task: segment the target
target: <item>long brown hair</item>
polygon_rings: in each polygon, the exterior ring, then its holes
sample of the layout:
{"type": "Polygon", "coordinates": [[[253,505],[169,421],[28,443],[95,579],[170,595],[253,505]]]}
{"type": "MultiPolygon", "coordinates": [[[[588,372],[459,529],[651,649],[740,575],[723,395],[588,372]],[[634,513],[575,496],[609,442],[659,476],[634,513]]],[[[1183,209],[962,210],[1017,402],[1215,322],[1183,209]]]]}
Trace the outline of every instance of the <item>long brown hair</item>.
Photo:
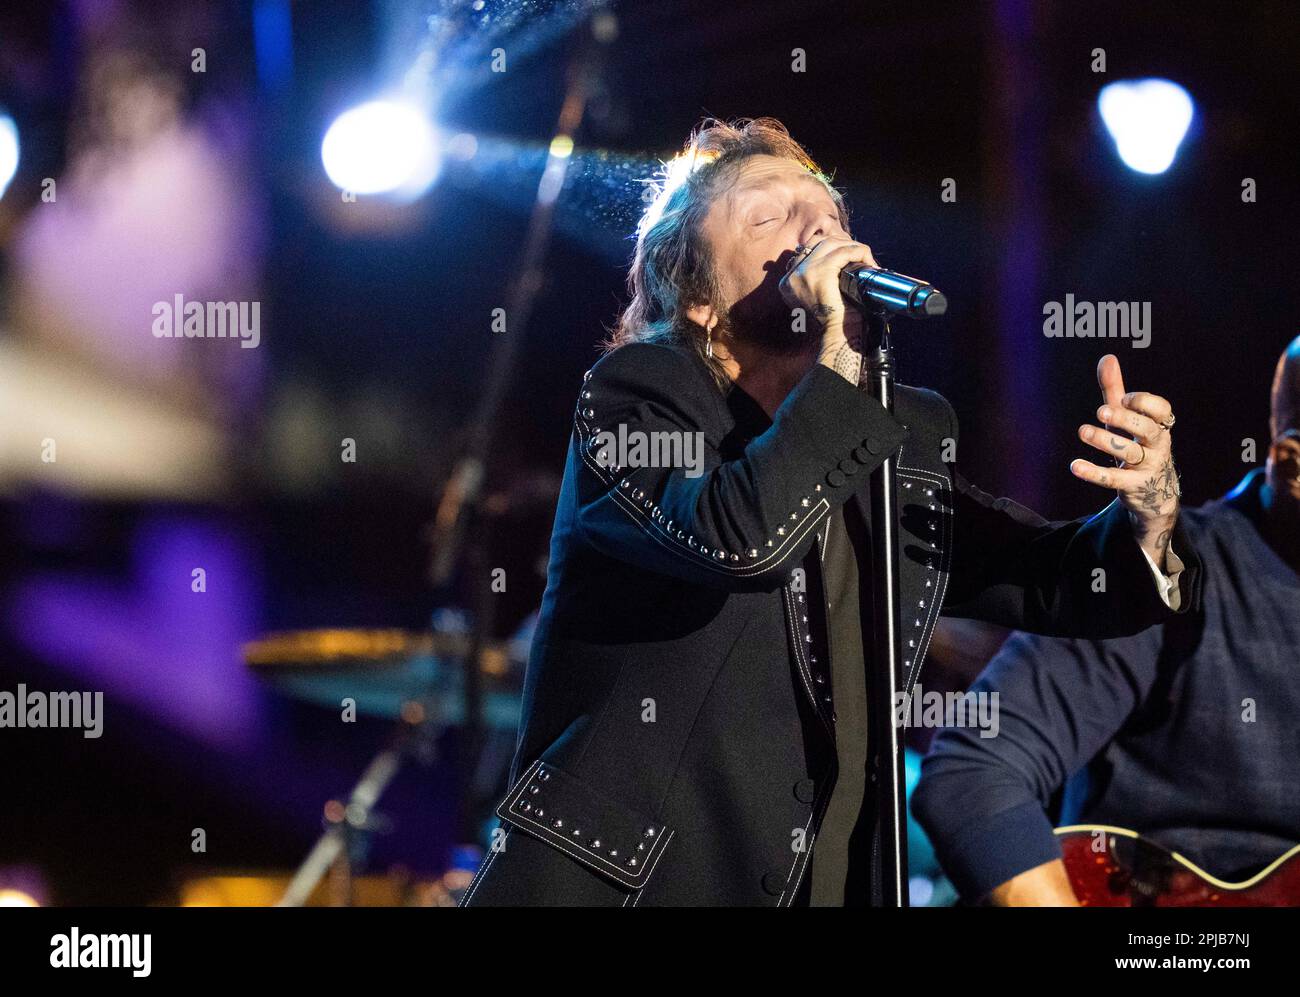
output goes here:
{"type": "Polygon", "coordinates": [[[721,389],[729,380],[721,361],[707,355],[705,330],[686,316],[687,309],[698,304],[720,305],[719,283],[713,256],[701,226],[715,197],[735,182],[742,162],[752,155],[769,155],[798,162],[824,183],[838,207],[842,226],[848,231],[848,215],[841,195],[780,121],[768,117],[736,119],[728,122],[708,117],[693,131],[682,152],[653,184],[654,197],[643,216],[628,279],[630,300],[602,345],[607,352],[632,342],[662,342],[691,346],[706,364],[721,389]]]}

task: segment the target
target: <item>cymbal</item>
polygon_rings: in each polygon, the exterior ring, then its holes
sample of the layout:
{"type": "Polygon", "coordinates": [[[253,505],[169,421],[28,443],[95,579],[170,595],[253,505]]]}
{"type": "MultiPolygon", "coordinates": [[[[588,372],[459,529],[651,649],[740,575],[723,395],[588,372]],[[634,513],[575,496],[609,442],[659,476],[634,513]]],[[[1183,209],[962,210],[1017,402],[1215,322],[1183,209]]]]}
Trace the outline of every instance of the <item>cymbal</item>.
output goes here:
{"type": "MultiPolygon", "coordinates": [[[[285,696],[336,709],[351,699],[359,713],[395,719],[411,715],[412,703],[434,712],[430,719],[448,726],[465,723],[464,672],[461,663],[471,650],[469,634],[393,629],[330,628],[273,633],[243,645],[242,656],[255,674],[285,696]]],[[[486,726],[506,730],[517,729],[521,708],[522,665],[527,651],[517,642],[488,642],[480,648],[479,662],[483,695],[483,721],[486,726]]]]}

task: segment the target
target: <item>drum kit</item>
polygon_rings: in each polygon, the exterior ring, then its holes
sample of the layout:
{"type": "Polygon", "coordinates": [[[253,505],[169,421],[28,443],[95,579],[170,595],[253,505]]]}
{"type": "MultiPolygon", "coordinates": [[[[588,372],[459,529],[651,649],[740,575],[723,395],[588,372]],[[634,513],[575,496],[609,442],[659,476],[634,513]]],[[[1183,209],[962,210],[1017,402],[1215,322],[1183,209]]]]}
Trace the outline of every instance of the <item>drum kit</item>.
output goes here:
{"type": "MultiPolygon", "coordinates": [[[[482,731],[513,741],[521,713],[522,681],[527,651],[526,635],[507,641],[481,642],[466,630],[444,623],[441,628],[423,632],[397,629],[320,629],[275,633],[244,645],[245,664],[276,693],[304,703],[391,720],[396,729],[388,744],[372,759],[346,797],[329,801],[324,808],[324,831],[284,890],[276,906],[305,906],[327,879],[330,904],[349,905],[357,901],[354,869],[370,835],[386,823],[374,810],[386,788],[408,760],[433,761],[435,741],[448,727],[481,727],[482,731]],[[479,701],[472,717],[466,686],[478,684],[479,701]],[[467,676],[473,661],[477,675],[467,676]]],[[[502,764],[468,783],[482,795],[496,791],[502,764]]],[[[443,877],[450,898],[467,885],[464,867],[443,877]]],[[[473,864],[476,852],[456,864],[473,864]]],[[[489,756],[480,752],[480,766],[489,756]]]]}
{"type": "MultiPolygon", "coordinates": [[[[451,725],[459,727],[471,763],[460,772],[462,805],[470,813],[499,787],[490,734],[509,732],[512,746],[521,713],[524,640],[502,645],[492,642],[499,600],[484,583],[492,542],[507,543],[517,555],[522,544],[505,526],[513,510],[553,509],[560,481],[508,471],[505,492],[493,497],[485,487],[495,457],[505,402],[518,366],[524,336],[544,275],[544,263],[553,228],[555,196],[572,164],[569,156],[553,153],[529,216],[527,230],[510,272],[503,311],[511,321],[491,337],[483,384],[427,534],[432,554],[427,578],[436,597],[467,596],[473,626],[433,626],[430,632],[413,633],[397,630],[321,630],[274,634],[245,646],[245,661],[283,694],[338,709],[341,700],[351,700],[356,710],[393,718],[398,726],[392,742],[373,759],[346,799],[326,806],[326,829],[286,889],[279,906],[303,905],[328,872],[349,883],[355,843],[373,829],[373,807],[407,758],[429,758],[436,736],[451,725]],[[472,580],[465,591],[456,590],[466,579],[472,580]]],[[[616,34],[610,18],[596,16],[576,49],[552,146],[571,145],[610,42],[616,34]]]]}

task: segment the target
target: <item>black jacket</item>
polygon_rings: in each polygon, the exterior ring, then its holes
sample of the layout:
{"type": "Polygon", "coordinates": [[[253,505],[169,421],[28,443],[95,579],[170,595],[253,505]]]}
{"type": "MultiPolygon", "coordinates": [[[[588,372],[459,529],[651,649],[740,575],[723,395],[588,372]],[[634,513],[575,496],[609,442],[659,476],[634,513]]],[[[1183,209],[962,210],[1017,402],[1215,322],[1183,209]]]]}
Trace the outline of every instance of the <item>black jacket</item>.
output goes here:
{"type": "MultiPolygon", "coordinates": [[[[1018,504],[981,493],[940,459],[958,431],[952,407],[935,392],[898,385],[893,415],[825,366],[814,366],[770,419],[738,386],[720,393],[701,360],[687,349],[634,343],[606,355],[584,376],[554,525],[548,581],[527,671],[523,719],[508,792],[497,811],[504,824],[462,904],[789,905],[795,899],[835,777],[834,716],[825,661],[812,660],[804,599],[810,590],[800,569],[829,510],[852,498],[870,524],[868,475],[889,453],[898,451],[905,679],[914,682],[940,611],[1040,633],[1097,637],[1132,634],[1170,617],[1118,500],[1090,519],[1052,525],[1018,504]],[[691,478],[683,468],[605,466],[598,458],[597,433],[702,432],[705,473],[691,478]]],[[[1183,612],[1195,604],[1200,566],[1180,526],[1173,540],[1187,567],[1181,578],[1183,612]]]]}

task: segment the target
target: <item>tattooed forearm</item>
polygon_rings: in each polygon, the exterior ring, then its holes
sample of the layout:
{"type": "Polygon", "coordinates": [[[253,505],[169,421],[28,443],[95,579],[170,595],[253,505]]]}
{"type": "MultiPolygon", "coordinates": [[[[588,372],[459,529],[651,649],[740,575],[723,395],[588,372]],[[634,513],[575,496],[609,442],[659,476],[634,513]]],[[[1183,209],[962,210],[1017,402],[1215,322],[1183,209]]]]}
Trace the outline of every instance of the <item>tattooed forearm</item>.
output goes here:
{"type": "Polygon", "coordinates": [[[1157,523],[1130,510],[1130,521],[1134,534],[1138,540],[1145,543],[1153,534],[1155,530],[1159,529],[1159,533],[1155,534],[1155,545],[1162,551],[1168,544],[1173,529],[1165,523],[1157,523]]]}
{"type": "Polygon", "coordinates": [[[1172,534],[1172,530],[1166,529],[1160,533],[1156,540],[1155,546],[1159,554],[1157,561],[1158,564],[1163,564],[1165,560],[1171,539],[1172,534]]]}
{"type": "Polygon", "coordinates": [[[851,343],[845,342],[833,355],[830,365],[834,371],[851,384],[858,385],[861,370],[862,360],[861,354],[854,347],[851,343]]]}
{"type": "MultiPolygon", "coordinates": [[[[823,364],[829,367],[855,387],[859,385],[863,364],[861,348],[862,337],[861,330],[854,326],[840,331],[840,336],[829,332],[823,343],[819,360],[823,364]]],[[[834,316],[843,310],[839,307],[827,305],[818,305],[815,310],[818,317],[825,322],[828,316],[834,316]]]]}
{"type": "Polygon", "coordinates": [[[1156,527],[1150,520],[1130,511],[1130,522],[1135,536],[1139,543],[1153,555],[1153,559],[1159,565],[1163,566],[1172,536],[1172,526],[1165,526],[1156,534],[1153,542],[1148,547],[1148,541],[1156,527]]]}

